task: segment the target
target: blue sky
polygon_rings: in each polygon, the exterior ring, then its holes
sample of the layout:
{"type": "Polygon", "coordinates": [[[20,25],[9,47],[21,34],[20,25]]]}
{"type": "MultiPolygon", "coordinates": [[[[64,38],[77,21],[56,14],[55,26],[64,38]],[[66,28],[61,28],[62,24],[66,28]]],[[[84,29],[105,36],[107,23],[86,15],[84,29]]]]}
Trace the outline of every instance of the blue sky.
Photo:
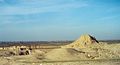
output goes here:
{"type": "Polygon", "coordinates": [[[120,0],[0,0],[0,40],[3,41],[30,41],[34,40],[33,41],[39,40],[42,41],[49,40],[47,41],[56,40],[74,40],[78,38],[82,34],[90,34],[94,36],[98,39],[103,39],[107,40],[112,39],[120,39],[120,0]]]}

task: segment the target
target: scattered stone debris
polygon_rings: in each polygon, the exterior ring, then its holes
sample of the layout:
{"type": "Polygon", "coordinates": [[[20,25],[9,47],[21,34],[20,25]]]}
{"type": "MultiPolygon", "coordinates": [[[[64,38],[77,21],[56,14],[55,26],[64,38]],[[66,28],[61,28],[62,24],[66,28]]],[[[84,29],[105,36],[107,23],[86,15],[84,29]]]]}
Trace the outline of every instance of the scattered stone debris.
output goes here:
{"type": "MultiPolygon", "coordinates": [[[[104,42],[98,42],[95,37],[92,36],[88,34],[85,35],[81,35],[81,37],[79,39],[72,43],[61,47],[62,48],[58,48],[50,49],[49,48],[49,45],[47,48],[45,47],[44,48],[39,46],[38,45],[35,49],[34,45],[32,48],[30,48],[26,46],[17,46],[19,47],[14,46],[7,48],[9,47],[2,49],[4,50],[0,50],[0,58],[4,59],[2,60],[5,62],[2,64],[7,65],[8,65],[4,63],[7,62],[10,63],[12,59],[13,63],[17,61],[18,62],[29,62],[33,64],[36,64],[37,62],[48,61],[46,62],[61,61],[71,61],[86,60],[107,59],[105,60],[112,59],[120,59],[120,44],[108,44],[104,42]],[[46,51],[46,48],[48,50],[48,48],[50,50],[49,51],[46,51]],[[43,49],[38,49],[38,48],[42,48],[43,49]],[[7,58],[4,58],[5,57],[7,58]]],[[[10,65],[14,65],[13,64],[9,64],[10,65]]],[[[80,64],[75,64],[78,65],[80,64]]],[[[17,65],[16,63],[15,65],[17,65]]]]}

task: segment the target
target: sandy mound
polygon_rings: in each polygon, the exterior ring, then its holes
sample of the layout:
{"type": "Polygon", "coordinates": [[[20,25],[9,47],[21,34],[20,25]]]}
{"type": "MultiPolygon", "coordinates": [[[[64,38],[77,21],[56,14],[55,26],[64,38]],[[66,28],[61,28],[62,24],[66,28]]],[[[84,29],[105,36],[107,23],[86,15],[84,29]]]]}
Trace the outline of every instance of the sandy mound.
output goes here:
{"type": "Polygon", "coordinates": [[[89,45],[91,44],[98,43],[100,43],[95,39],[97,38],[90,36],[92,35],[86,34],[85,35],[81,35],[81,37],[77,40],[70,44],[65,46],[62,46],[62,48],[84,48],[89,45]]]}
{"type": "MultiPolygon", "coordinates": [[[[55,49],[49,52],[45,55],[45,58],[51,61],[61,61],[76,60],[88,60],[95,59],[93,60],[98,59],[119,59],[120,57],[120,51],[119,53],[120,50],[117,49],[115,45],[115,47],[112,47],[111,49],[111,45],[109,45],[104,43],[101,43],[97,44],[93,44],[86,48],[65,48],[55,49]]],[[[120,48],[120,43],[119,46],[117,46],[118,47],[120,48]]]]}
{"type": "MultiPolygon", "coordinates": [[[[79,39],[72,43],[68,45],[62,46],[63,47],[59,49],[55,49],[49,52],[45,55],[46,58],[50,60],[61,60],[59,61],[64,60],[82,60],[97,59],[116,59],[120,58],[120,55],[119,50],[115,49],[118,47],[112,47],[113,49],[112,48],[111,50],[111,45],[109,45],[106,43],[99,42],[94,38],[96,37],[91,37],[93,36],[86,34],[88,35],[81,35],[81,37],[79,39]]],[[[119,47],[120,47],[119,45],[118,48],[119,47]]]]}
{"type": "Polygon", "coordinates": [[[49,60],[60,61],[62,61],[65,60],[63,61],[67,60],[65,61],[70,60],[75,60],[86,59],[84,52],[81,52],[74,49],[68,48],[63,48],[59,49],[55,49],[47,53],[45,57],[49,60]]]}
{"type": "MultiPolygon", "coordinates": [[[[1,51],[2,53],[0,54],[1,58],[0,59],[0,63],[3,65],[19,65],[16,63],[20,62],[19,63],[31,63],[29,64],[33,63],[34,64],[40,62],[48,62],[65,61],[63,62],[67,61],[71,61],[86,60],[90,60],[88,61],[93,60],[91,61],[96,60],[104,60],[102,61],[106,60],[117,59],[115,60],[120,59],[120,44],[109,44],[101,42],[98,42],[95,38],[95,37],[90,36],[92,35],[82,35],[79,39],[72,43],[68,45],[64,46],[62,46],[62,48],[53,49],[48,51],[48,50],[38,49],[34,50],[31,55],[14,56],[8,55],[10,54],[6,51],[1,51]],[[8,57],[9,56],[11,57],[8,57]]],[[[76,64],[74,65],[78,65],[80,64],[76,64]]],[[[91,64],[92,65],[95,63],[91,64]]],[[[23,64],[19,64],[22,65],[23,65],[23,64]]],[[[65,65],[67,65],[66,63],[65,65]]],[[[72,63],[71,65],[73,65],[72,63]]],[[[27,64],[24,64],[25,65],[27,64]]]]}

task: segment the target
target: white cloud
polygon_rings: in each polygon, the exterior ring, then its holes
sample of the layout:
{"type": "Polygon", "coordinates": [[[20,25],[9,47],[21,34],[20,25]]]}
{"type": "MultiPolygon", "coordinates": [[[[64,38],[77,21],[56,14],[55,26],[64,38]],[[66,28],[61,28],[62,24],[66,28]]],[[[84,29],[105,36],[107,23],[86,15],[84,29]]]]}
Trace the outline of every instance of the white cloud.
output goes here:
{"type": "Polygon", "coordinates": [[[0,0],[0,2],[4,2],[4,0],[0,0]]]}
{"type": "Polygon", "coordinates": [[[44,6],[39,6],[39,4],[38,4],[35,6],[30,5],[32,6],[19,6],[21,5],[17,6],[19,5],[15,6],[11,6],[1,7],[0,10],[0,15],[20,15],[33,14],[39,13],[52,12],[58,12],[71,9],[74,8],[79,8],[87,6],[89,4],[84,3],[72,2],[74,3],[70,2],[71,3],[67,2],[69,3],[55,4],[44,6]]]}

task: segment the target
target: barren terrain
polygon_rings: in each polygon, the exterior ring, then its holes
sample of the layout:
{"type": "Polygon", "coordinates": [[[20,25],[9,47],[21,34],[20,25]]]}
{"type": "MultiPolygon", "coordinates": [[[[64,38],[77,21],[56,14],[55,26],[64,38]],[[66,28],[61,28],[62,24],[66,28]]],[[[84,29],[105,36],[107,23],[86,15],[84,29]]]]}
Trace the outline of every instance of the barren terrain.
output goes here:
{"type": "MultiPolygon", "coordinates": [[[[32,54],[28,55],[10,55],[9,51],[7,50],[1,50],[0,53],[0,65],[120,65],[120,43],[118,43],[108,44],[104,42],[100,42],[99,44],[94,44],[90,45],[86,48],[58,48],[59,45],[58,44],[56,48],[55,48],[34,49],[32,50],[32,54]]],[[[52,45],[50,45],[51,47],[52,47],[52,45]]],[[[54,46],[53,44],[53,48],[54,46]]],[[[63,44],[62,46],[64,46],[63,44]]]]}

